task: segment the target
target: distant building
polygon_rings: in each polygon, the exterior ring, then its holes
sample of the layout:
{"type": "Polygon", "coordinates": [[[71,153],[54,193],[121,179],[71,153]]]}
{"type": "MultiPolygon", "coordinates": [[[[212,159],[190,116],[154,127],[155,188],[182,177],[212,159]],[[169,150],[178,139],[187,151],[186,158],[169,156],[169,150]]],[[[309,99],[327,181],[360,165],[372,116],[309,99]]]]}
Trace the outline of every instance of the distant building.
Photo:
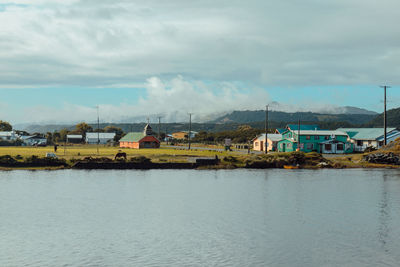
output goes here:
{"type": "Polygon", "coordinates": [[[126,135],[120,139],[120,147],[123,148],[132,148],[136,149],[149,148],[159,148],[160,146],[160,142],[153,134],[152,128],[148,123],[145,127],[143,132],[131,132],[126,135]]]}
{"type": "MultiPolygon", "coordinates": [[[[339,128],[338,131],[342,131],[347,133],[351,141],[354,146],[354,150],[358,152],[362,152],[368,147],[381,148],[384,144],[384,128],[339,128]]],[[[400,131],[395,128],[387,128],[387,143],[389,143],[400,137],[400,131]]]]}
{"type": "Polygon", "coordinates": [[[47,145],[47,140],[45,137],[38,135],[34,135],[32,136],[22,136],[19,138],[23,141],[23,145],[28,146],[43,146],[47,145]]]}
{"type": "Polygon", "coordinates": [[[19,136],[17,135],[15,131],[1,131],[0,134],[0,139],[9,141],[13,141],[17,140],[19,136]]]}
{"type": "MultiPolygon", "coordinates": [[[[175,139],[187,139],[188,137],[188,133],[190,132],[186,131],[182,131],[178,132],[172,133],[172,137],[175,139]]],[[[190,134],[190,138],[194,138],[198,133],[199,132],[191,131],[190,134]]]]}
{"type": "MultiPolygon", "coordinates": [[[[81,135],[67,135],[67,137],[66,142],[69,143],[82,143],[83,139],[83,136],[81,135]]],[[[97,139],[96,140],[97,142],[97,139]]]]}
{"type": "MultiPolygon", "coordinates": [[[[268,145],[268,151],[277,151],[277,145],[280,140],[282,140],[282,134],[269,134],[267,135],[268,145]]],[[[253,150],[258,151],[264,151],[265,149],[265,134],[266,133],[262,134],[252,140],[253,144],[253,150]]]]}
{"type": "Polygon", "coordinates": [[[112,142],[116,134],[114,133],[105,133],[89,132],[91,133],[86,133],[86,137],[85,140],[87,144],[98,144],[96,143],[103,144],[107,144],[108,142],[112,142]]]}

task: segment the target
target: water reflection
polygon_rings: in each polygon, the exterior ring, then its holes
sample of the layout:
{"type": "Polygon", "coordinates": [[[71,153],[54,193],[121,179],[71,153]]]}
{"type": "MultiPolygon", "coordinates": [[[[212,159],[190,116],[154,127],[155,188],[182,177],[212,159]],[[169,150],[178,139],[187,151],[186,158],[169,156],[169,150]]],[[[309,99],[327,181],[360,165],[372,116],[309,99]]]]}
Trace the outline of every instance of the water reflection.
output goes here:
{"type": "Polygon", "coordinates": [[[389,178],[387,173],[383,173],[382,177],[383,183],[382,181],[381,192],[381,199],[379,207],[379,218],[378,239],[386,252],[388,251],[386,245],[388,241],[389,237],[389,224],[388,224],[390,220],[390,209],[388,201],[388,178],[389,178]]]}

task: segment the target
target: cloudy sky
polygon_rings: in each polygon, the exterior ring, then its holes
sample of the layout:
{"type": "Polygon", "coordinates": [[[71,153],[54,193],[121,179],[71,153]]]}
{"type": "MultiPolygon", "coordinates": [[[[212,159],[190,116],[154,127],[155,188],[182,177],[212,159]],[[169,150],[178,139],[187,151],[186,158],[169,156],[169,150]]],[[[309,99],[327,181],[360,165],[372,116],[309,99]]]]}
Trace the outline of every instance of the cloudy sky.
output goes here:
{"type": "Polygon", "coordinates": [[[189,112],[194,112],[199,120],[206,118],[211,113],[219,113],[234,109],[261,109],[267,102],[278,101],[285,110],[331,110],[338,106],[356,106],[380,112],[382,108],[382,91],[378,85],[387,84],[392,86],[389,92],[389,107],[400,107],[400,2],[396,0],[325,0],[289,0],[283,1],[253,0],[244,1],[230,0],[201,0],[197,1],[177,0],[140,0],[0,0],[0,119],[16,122],[47,122],[94,121],[96,114],[95,106],[99,104],[102,120],[115,121],[136,117],[161,114],[168,120],[181,120],[189,112]]]}

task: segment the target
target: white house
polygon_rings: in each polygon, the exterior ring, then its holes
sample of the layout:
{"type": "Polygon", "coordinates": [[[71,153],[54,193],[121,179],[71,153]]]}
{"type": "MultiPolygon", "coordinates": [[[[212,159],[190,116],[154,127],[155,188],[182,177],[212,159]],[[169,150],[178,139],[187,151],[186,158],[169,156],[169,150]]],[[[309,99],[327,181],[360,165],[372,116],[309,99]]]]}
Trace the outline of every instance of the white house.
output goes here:
{"type": "MultiPolygon", "coordinates": [[[[382,147],[384,142],[384,128],[339,128],[338,131],[342,131],[347,133],[351,141],[354,145],[354,151],[363,152],[367,147],[371,147],[378,148],[382,147]]],[[[387,143],[389,143],[399,137],[400,137],[400,131],[395,128],[387,128],[387,143]]]]}
{"type": "Polygon", "coordinates": [[[14,141],[18,139],[18,135],[14,132],[16,131],[1,131],[0,134],[0,139],[10,141],[14,141]]]}
{"type": "Polygon", "coordinates": [[[113,141],[114,138],[116,134],[114,133],[105,133],[89,132],[91,133],[86,133],[86,138],[85,140],[87,144],[98,144],[96,143],[102,144],[106,144],[109,142],[113,141]]]}

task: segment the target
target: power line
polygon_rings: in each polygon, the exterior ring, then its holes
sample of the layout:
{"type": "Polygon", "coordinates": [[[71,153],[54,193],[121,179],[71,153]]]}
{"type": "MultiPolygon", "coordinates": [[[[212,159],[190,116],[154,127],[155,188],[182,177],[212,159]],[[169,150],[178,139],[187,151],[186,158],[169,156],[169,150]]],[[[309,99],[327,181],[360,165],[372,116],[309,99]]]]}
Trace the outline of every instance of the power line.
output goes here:
{"type": "Polygon", "coordinates": [[[269,109],[268,111],[269,105],[266,105],[265,118],[265,154],[269,153],[268,152],[268,115],[269,109]]]}
{"type": "Polygon", "coordinates": [[[191,147],[191,118],[193,113],[189,113],[189,125],[188,140],[188,148],[190,151],[191,147]]]}

